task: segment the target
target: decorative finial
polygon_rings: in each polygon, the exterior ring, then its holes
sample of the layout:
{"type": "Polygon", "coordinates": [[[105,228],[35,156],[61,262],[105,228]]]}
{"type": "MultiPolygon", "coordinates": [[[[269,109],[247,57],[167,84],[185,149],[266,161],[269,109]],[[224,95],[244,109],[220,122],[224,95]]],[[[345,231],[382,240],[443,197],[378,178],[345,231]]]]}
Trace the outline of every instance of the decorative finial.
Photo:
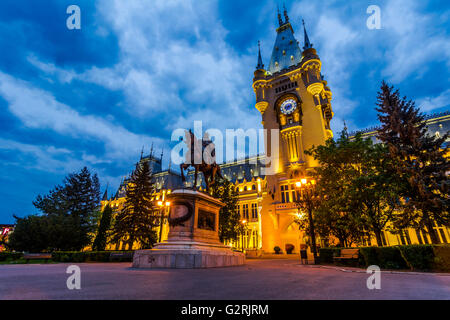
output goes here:
{"type": "Polygon", "coordinates": [[[162,163],[164,152],[164,147],[161,152],[161,158],[160,159],[161,163],[162,163]]]}
{"type": "Polygon", "coordinates": [[[284,13],[285,20],[285,24],[289,23],[289,19],[287,11],[285,4],[286,3],[283,3],[284,13]]]}
{"type": "Polygon", "coordinates": [[[154,157],[153,156],[153,152],[154,144],[152,141],[152,144],[150,154],[150,158],[154,157]]]}
{"type": "Polygon", "coordinates": [[[261,50],[260,45],[260,41],[258,41],[258,63],[256,69],[259,70],[264,69],[264,65],[262,61],[261,50]]]}
{"type": "Polygon", "coordinates": [[[103,201],[107,201],[108,199],[108,190],[109,184],[108,182],[102,199],[103,201]]]}
{"type": "Polygon", "coordinates": [[[141,161],[143,159],[144,147],[143,145],[141,152],[140,159],[141,161]]]}
{"type": "Polygon", "coordinates": [[[305,22],[302,18],[302,22],[304,29],[304,37],[305,47],[304,45],[303,50],[305,50],[309,49],[313,47],[313,46],[312,42],[311,44],[306,30],[305,22]]]}
{"type": "Polygon", "coordinates": [[[348,136],[348,129],[345,119],[344,120],[344,126],[343,133],[341,133],[345,136],[344,137],[348,138],[349,134],[348,136]]]}
{"type": "Polygon", "coordinates": [[[279,7],[277,4],[278,19],[280,28],[283,24],[282,18],[279,7]]]}

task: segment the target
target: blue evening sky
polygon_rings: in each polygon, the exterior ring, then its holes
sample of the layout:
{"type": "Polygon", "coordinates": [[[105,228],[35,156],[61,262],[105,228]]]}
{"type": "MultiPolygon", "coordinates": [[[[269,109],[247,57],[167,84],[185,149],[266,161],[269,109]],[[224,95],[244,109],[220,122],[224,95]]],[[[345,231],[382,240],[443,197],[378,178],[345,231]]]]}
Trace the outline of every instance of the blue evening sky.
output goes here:
{"type": "MultiPolygon", "coordinates": [[[[103,191],[107,183],[112,190],[132,168],[144,146],[147,154],[153,142],[158,155],[165,148],[164,166],[167,167],[171,133],[175,128],[192,128],[194,120],[203,120],[203,128],[260,128],[260,114],[254,107],[254,95],[251,85],[257,58],[257,41],[261,40],[264,63],[268,66],[276,33],[276,0],[265,0],[1,0],[0,7],[0,198],[2,204],[0,223],[13,223],[12,214],[23,216],[35,213],[32,202],[36,196],[47,192],[67,174],[87,166],[99,174],[103,191]],[[81,30],[68,30],[66,26],[66,8],[74,3],[81,8],[81,30]]],[[[332,105],[335,115],[332,126],[335,132],[341,130],[345,119],[350,130],[362,129],[378,124],[374,105],[378,88],[383,78],[400,89],[402,94],[414,99],[427,114],[449,110],[450,88],[450,4],[448,0],[425,1],[421,0],[304,1],[285,1],[298,40],[303,47],[301,19],[305,19],[310,37],[322,60],[324,74],[333,93],[332,105]],[[366,27],[367,7],[374,4],[381,8],[381,30],[370,30],[366,27]]]]}

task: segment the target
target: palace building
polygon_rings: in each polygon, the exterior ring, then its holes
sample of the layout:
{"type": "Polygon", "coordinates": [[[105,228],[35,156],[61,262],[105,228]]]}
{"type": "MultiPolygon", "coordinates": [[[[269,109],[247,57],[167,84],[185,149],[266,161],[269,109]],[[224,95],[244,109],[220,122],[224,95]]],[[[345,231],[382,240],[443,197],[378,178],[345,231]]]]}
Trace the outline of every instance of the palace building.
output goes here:
{"type": "MultiPolygon", "coordinates": [[[[239,211],[246,230],[232,246],[250,251],[274,252],[274,247],[278,245],[284,253],[286,245],[294,245],[294,252],[299,252],[300,244],[305,244],[307,236],[299,227],[295,221],[299,214],[295,201],[297,194],[296,183],[318,164],[312,157],[305,155],[304,151],[324,143],[333,136],[330,125],[333,115],[331,103],[332,94],[321,72],[322,65],[319,56],[310,41],[304,23],[303,44],[296,40],[286,9],[283,16],[278,12],[278,22],[277,35],[269,65],[266,69],[259,49],[256,71],[254,73],[253,85],[256,101],[255,107],[261,114],[263,128],[269,130],[265,143],[265,149],[271,160],[271,171],[269,175],[265,169],[265,154],[220,165],[223,176],[234,184],[239,193],[239,211]],[[270,134],[272,129],[280,130],[276,148],[272,148],[272,138],[270,134]]],[[[141,156],[141,161],[149,161],[154,175],[156,191],[153,200],[157,203],[165,203],[165,197],[177,188],[193,186],[193,172],[188,173],[187,182],[183,184],[179,173],[172,170],[161,170],[162,158],[155,157],[152,151],[148,157],[141,156]]],[[[384,231],[382,235],[383,241],[386,245],[430,243],[428,235],[420,230],[408,229],[395,234],[384,231]]],[[[431,134],[442,135],[450,129],[450,112],[428,117],[427,122],[431,134]]],[[[128,179],[124,179],[116,194],[109,198],[106,191],[102,203],[102,207],[109,203],[116,211],[123,206],[128,179]]],[[[450,229],[436,225],[441,242],[446,244],[450,239],[450,229]]],[[[371,245],[376,243],[370,236],[361,240],[361,245],[371,245]]],[[[364,136],[375,137],[376,128],[364,130],[364,136]]],[[[162,233],[163,241],[167,235],[168,226],[164,226],[162,233]]],[[[324,240],[318,237],[318,245],[325,245],[324,240]]],[[[122,249],[123,243],[109,249],[122,249]]],[[[202,176],[197,183],[202,186],[202,176]]],[[[160,210],[169,210],[162,206],[160,210]]]]}

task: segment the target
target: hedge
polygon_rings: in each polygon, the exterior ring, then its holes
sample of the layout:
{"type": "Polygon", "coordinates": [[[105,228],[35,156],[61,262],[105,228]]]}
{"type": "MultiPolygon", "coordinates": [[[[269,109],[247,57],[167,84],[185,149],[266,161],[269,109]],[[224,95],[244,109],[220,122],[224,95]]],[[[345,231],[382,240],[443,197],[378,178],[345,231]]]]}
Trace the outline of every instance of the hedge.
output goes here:
{"type": "Polygon", "coordinates": [[[433,245],[434,257],[434,264],[433,269],[437,271],[450,272],[450,246],[446,245],[435,245],[434,247],[433,245]]]}
{"type": "MultiPolygon", "coordinates": [[[[56,262],[111,262],[111,256],[110,258],[111,253],[129,253],[134,251],[92,251],[88,252],[52,252],[52,260],[56,262]]],[[[120,258],[113,261],[120,262],[130,262],[133,260],[130,258],[120,258]]]]}
{"type": "Polygon", "coordinates": [[[320,262],[323,263],[334,263],[334,259],[333,258],[340,255],[340,252],[341,248],[334,248],[328,247],[330,248],[320,248],[319,251],[320,262]]]}
{"type": "MultiPolygon", "coordinates": [[[[417,271],[437,271],[450,272],[450,245],[405,245],[403,246],[381,247],[361,247],[357,264],[361,267],[367,267],[371,265],[376,265],[383,269],[409,269],[417,271]]],[[[320,248],[319,253],[321,263],[335,263],[333,257],[340,255],[341,248],[320,248]]]]}
{"type": "MultiPolygon", "coordinates": [[[[407,264],[400,251],[398,247],[364,247],[360,249],[360,254],[363,259],[365,267],[372,265],[377,265],[383,269],[407,269],[407,264]]],[[[361,258],[360,263],[361,265],[361,258]]]]}
{"type": "Polygon", "coordinates": [[[0,252],[0,261],[16,260],[20,259],[23,255],[22,253],[18,252],[0,252]]]}

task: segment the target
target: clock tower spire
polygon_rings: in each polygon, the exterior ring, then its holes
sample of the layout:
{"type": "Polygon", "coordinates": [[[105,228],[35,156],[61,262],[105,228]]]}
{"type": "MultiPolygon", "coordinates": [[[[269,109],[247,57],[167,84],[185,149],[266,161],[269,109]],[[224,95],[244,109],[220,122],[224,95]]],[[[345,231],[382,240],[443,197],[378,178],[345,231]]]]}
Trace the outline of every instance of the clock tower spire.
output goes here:
{"type": "Polygon", "coordinates": [[[260,51],[258,58],[258,66],[254,72],[253,87],[256,99],[255,107],[261,113],[263,126],[267,133],[265,140],[266,163],[270,166],[266,170],[266,177],[268,194],[262,198],[262,215],[263,250],[272,251],[274,246],[286,243],[298,243],[298,233],[286,231],[293,222],[293,218],[298,211],[292,201],[296,194],[295,183],[305,176],[309,170],[319,165],[311,156],[306,155],[305,151],[312,147],[325,144],[326,140],[332,137],[330,122],[333,116],[331,105],[332,94],[321,73],[322,63],[316,51],[312,46],[303,21],[304,41],[301,47],[295,36],[293,27],[288,16],[286,8],[284,8],[284,22],[278,8],[278,19],[279,25],[276,30],[276,38],[269,66],[264,70],[260,51]]]}
{"type": "Polygon", "coordinates": [[[297,40],[294,35],[294,30],[289,20],[286,8],[284,7],[285,21],[281,21],[281,14],[277,13],[281,22],[276,30],[277,34],[268,71],[263,70],[261,55],[259,50],[258,64],[253,83],[256,99],[256,108],[261,112],[264,128],[270,130],[276,129],[280,130],[279,155],[271,155],[272,146],[266,140],[266,151],[270,157],[278,156],[279,161],[275,174],[288,173],[294,170],[304,171],[317,165],[314,159],[305,155],[304,151],[314,146],[324,144],[326,140],[332,136],[330,122],[333,116],[331,105],[331,92],[321,73],[322,64],[316,51],[309,40],[304,21],[302,21],[304,32],[304,45],[302,51],[297,40]]]}

